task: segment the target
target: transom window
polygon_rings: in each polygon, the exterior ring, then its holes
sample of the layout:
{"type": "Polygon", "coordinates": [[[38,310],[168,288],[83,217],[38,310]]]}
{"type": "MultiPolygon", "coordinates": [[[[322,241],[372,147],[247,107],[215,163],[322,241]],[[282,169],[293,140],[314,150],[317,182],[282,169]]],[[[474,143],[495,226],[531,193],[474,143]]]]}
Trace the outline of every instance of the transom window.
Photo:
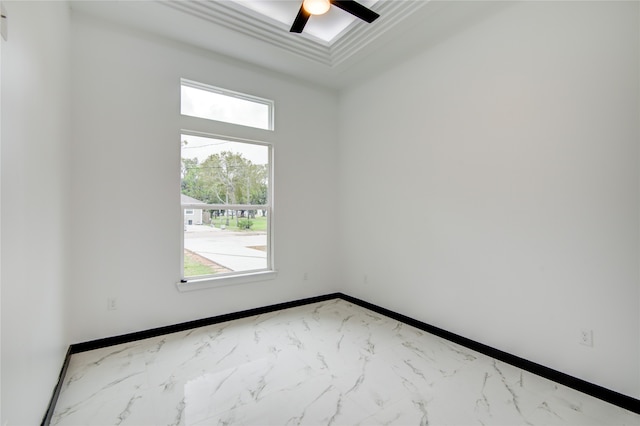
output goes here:
{"type": "Polygon", "coordinates": [[[257,128],[267,130],[274,130],[274,125],[273,115],[274,105],[273,101],[196,82],[181,78],[181,114],[190,116],[257,128]]]}

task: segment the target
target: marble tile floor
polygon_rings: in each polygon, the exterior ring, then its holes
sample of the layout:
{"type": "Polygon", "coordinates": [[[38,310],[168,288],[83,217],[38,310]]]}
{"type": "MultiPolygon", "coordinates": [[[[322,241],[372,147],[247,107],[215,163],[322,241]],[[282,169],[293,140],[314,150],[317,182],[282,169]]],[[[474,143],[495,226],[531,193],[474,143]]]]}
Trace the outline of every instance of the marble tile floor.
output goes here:
{"type": "Polygon", "coordinates": [[[640,415],[620,408],[342,300],[337,299],[76,354],[72,357],[52,419],[54,425],[428,425],[640,425],[640,415]]]}

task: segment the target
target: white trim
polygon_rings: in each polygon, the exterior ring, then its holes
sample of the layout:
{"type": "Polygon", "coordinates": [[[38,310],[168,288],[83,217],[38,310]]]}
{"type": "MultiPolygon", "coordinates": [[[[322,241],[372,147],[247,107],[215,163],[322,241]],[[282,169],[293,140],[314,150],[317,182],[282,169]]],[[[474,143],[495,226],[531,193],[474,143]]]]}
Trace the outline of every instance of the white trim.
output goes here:
{"type": "MultiPolygon", "coordinates": [[[[269,147],[273,146],[273,143],[267,139],[275,133],[264,129],[235,125],[230,123],[220,122],[216,122],[216,124],[222,124],[226,126],[235,126],[229,129],[237,130],[241,129],[245,131],[255,131],[259,133],[258,137],[264,136],[264,139],[257,139],[245,137],[233,136],[229,136],[228,134],[211,131],[203,131],[189,130],[188,126],[183,126],[180,131],[180,135],[186,135],[198,137],[202,137],[216,139],[221,139],[226,141],[247,143],[269,147]]],[[[182,116],[183,121],[189,121],[189,123],[182,123],[185,124],[197,125],[199,127],[203,127],[210,122],[215,122],[211,120],[188,116],[182,116]]]]}
{"type": "MultiPolygon", "coordinates": [[[[179,250],[180,267],[178,276],[183,280],[184,274],[184,267],[185,269],[184,260],[185,256],[184,255],[184,237],[185,221],[186,217],[184,213],[185,209],[183,209],[179,202],[179,204],[181,221],[179,227],[180,228],[176,227],[176,229],[180,229],[180,252],[179,250]]],[[[179,156],[180,161],[182,156],[179,156]]]]}
{"type": "Polygon", "coordinates": [[[291,24],[284,24],[274,19],[231,1],[168,1],[161,4],[163,5],[206,21],[215,23],[256,40],[261,41],[298,56],[333,69],[353,56],[361,49],[402,22],[406,18],[432,2],[427,0],[417,0],[413,1],[383,1],[374,4],[371,8],[382,16],[373,23],[365,26],[357,19],[329,43],[306,33],[292,35],[289,31],[291,24]]]}
{"type": "Polygon", "coordinates": [[[330,67],[332,63],[328,43],[304,33],[293,38],[289,32],[289,26],[260,14],[240,5],[235,5],[231,2],[218,2],[214,1],[206,2],[172,1],[161,4],[191,16],[216,24],[254,39],[263,41],[286,51],[290,52],[314,62],[330,67]]]}
{"type": "Polygon", "coordinates": [[[268,212],[269,217],[267,221],[267,266],[272,271],[276,271],[276,266],[274,260],[275,246],[273,242],[274,230],[274,213],[275,209],[274,196],[275,192],[274,165],[274,149],[272,144],[268,144],[268,155],[269,159],[268,168],[268,184],[267,203],[269,207],[268,212]]]}
{"type": "Polygon", "coordinates": [[[178,291],[183,292],[236,285],[272,280],[277,277],[277,271],[273,270],[268,271],[260,271],[244,273],[237,273],[232,275],[213,277],[208,277],[200,279],[194,279],[176,283],[178,291]]]}

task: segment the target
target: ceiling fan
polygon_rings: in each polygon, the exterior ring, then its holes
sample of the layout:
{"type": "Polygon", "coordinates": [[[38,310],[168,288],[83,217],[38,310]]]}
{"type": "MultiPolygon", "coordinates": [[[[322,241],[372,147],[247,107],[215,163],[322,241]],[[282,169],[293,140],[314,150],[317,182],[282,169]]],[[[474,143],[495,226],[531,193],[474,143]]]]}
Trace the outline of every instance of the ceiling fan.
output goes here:
{"type": "Polygon", "coordinates": [[[304,0],[289,32],[301,33],[305,26],[311,15],[321,15],[327,12],[332,4],[333,5],[369,23],[377,19],[380,15],[368,8],[360,4],[353,0],[304,0]]]}

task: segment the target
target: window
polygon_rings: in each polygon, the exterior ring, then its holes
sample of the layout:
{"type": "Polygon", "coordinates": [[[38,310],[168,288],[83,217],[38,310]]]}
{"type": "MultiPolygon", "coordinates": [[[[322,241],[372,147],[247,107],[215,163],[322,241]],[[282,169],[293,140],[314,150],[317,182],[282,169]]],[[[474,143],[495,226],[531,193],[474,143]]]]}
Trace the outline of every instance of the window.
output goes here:
{"type": "MultiPolygon", "coordinates": [[[[237,135],[229,136],[211,135],[197,130],[181,131],[181,208],[183,215],[182,279],[178,287],[183,290],[267,279],[275,276],[271,246],[272,196],[272,148],[269,143],[241,138],[242,132],[240,126],[237,135]]],[[[226,121],[233,124],[242,124],[267,130],[273,130],[273,102],[224,90],[181,79],[182,91],[181,103],[183,115],[226,121]],[[259,108],[245,108],[247,103],[257,103],[259,108]]]]}
{"type": "Polygon", "coordinates": [[[186,224],[193,225],[184,230],[183,279],[190,279],[270,270],[269,232],[271,215],[270,196],[270,165],[271,149],[268,145],[217,138],[183,134],[181,150],[181,194],[187,196],[182,206],[186,216],[200,210],[203,214],[199,224],[191,219],[185,219],[186,224]]]}
{"type": "Polygon", "coordinates": [[[269,130],[274,130],[273,115],[274,105],[273,101],[207,85],[184,79],[181,79],[181,114],[201,118],[269,130]]]}

